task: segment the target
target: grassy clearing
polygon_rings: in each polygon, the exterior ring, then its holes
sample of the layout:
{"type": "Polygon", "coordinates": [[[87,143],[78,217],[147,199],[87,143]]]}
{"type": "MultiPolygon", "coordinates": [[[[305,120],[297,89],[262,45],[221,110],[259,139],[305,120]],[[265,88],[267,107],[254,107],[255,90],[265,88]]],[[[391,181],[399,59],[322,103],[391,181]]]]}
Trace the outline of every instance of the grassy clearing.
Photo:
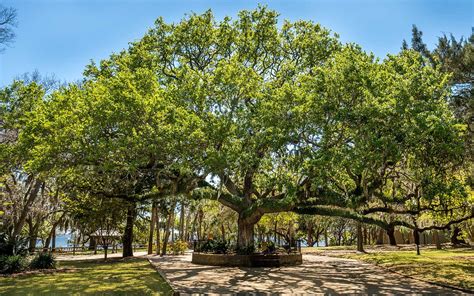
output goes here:
{"type": "Polygon", "coordinates": [[[89,261],[62,261],[58,263],[58,269],[67,268],[68,272],[58,272],[50,274],[40,274],[24,275],[0,278],[0,295],[37,295],[41,294],[66,295],[139,295],[171,295],[172,291],[170,287],[160,275],[152,268],[147,260],[137,258],[122,260],[112,260],[105,262],[101,260],[89,261]]]}
{"type": "Polygon", "coordinates": [[[392,251],[376,252],[365,254],[349,254],[335,255],[342,257],[356,259],[375,264],[385,267],[402,274],[429,281],[451,285],[474,291],[474,249],[454,249],[436,250],[430,249],[428,250],[421,250],[421,255],[417,256],[414,250],[410,251],[392,251]]]}

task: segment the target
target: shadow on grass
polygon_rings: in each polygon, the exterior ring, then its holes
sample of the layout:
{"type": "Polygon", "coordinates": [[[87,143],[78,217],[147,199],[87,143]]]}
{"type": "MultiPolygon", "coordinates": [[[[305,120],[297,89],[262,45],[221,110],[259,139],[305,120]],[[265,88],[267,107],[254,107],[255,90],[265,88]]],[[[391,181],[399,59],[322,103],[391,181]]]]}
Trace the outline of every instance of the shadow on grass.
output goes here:
{"type": "Polygon", "coordinates": [[[64,295],[78,294],[101,295],[172,295],[172,290],[165,281],[150,265],[148,261],[144,259],[133,258],[131,259],[111,259],[105,262],[101,260],[73,261],[66,261],[60,262],[60,267],[71,268],[77,269],[76,271],[64,273],[60,272],[49,274],[24,275],[24,276],[0,278],[0,294],[29,295],[45,294],[64,295]]]}

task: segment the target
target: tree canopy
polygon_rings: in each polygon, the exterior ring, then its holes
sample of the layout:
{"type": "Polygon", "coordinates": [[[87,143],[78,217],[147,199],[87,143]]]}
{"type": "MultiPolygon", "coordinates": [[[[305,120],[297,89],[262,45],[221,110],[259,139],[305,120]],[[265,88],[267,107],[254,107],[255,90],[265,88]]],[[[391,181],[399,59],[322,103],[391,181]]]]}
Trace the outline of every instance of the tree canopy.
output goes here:
{"type": "Polygon", "coordinates": [[[472,190],[466,182],[466,124],[455,117],[447,102],[451,92],[449,75],[417,50],[408,49],[380,60],[356,45],[341,43],[335,33],[311,21],[279,22],[277,13],[263,6],[251,11],[241,11],[236,19],[216,20],[211,11],[189,15],[178,23],[168,25],[161,17],[142,39],[130,44],[128,49],[85,67],[83,83],[67,85],[47,95],[35,83],[24,85],[18,82],[3,92],[2,109],[12,129],[21,124],[15,145],[20,145],[24,169],[35,174],[48,173],[76,190],[96,196],[124,199],[130,206],[128,216],[133,215],[136,202],[180,194],[196,199],[203,198],[216,200],[238,213],[238,245],[243,248],[253,244],[254,226],[264,214],[291,211],[299,213],[344,217],[388,228],[399,224],[420,231],[444,227],[473,217],[472,190]],[[27,110],[29,100],[37,100],[33,111],[27,110]],[[23,112],[28,120],[21,121],[15,110],[23,112]]]}

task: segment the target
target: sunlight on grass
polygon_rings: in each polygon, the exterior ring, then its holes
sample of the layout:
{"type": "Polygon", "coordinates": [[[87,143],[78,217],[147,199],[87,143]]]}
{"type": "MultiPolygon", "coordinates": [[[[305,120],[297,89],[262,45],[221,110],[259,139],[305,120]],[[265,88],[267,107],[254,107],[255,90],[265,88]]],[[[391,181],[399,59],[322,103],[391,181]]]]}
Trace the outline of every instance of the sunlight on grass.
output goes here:
{"type": "Polygon", "coordinates": [[[72,295],[70,294],[80,295],[86,294],[99,295],[172,295],[172,290],[162,277],[152,268],[147,260],[141,259],[128,259],[126,260],[115,260],[104,263],[103,261],[85,261],[81,262],[65,261],[58,264],[58,268],[72,268],[77,270],[69,272],[59,272],[52,274],[46,274],[28,275],[11,278],[0,278],[0,294],[31,295],[45,294],[64,295],[72,295]]]}
{"type": "Polygon", "coordinates": [[[362,260],[368,262],[377,264],[397,272],[418,278],[434,282],[442,283],[460,287],[474,291],[474,250],[470,249],[450,249],[448,250],[422,250],[421,255],[418,257],[414,251],[397,251],[381,252],[365,254],[346,254],[342,257],[362,260]]]}

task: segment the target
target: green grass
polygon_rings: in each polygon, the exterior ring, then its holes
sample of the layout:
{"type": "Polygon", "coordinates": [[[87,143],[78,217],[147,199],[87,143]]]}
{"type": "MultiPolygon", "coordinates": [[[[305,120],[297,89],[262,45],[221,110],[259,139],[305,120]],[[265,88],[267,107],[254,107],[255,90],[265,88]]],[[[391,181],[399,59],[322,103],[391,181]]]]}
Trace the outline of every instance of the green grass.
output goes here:
{"type": "Polygon", "coordinates": [[[470,290],[474,290],[474,249],[456,249],[436,250],[430,249],[428,250],[421,250],[421,255],[417,256],[415,251],[389,251],[364,254],[345,254],[340,257],[356,259],[375,264],[385,267],[402,274],[425,280],[459,287],[470,290]]]}
{"type": "Polygon", "coordinates": [[[321,253],[325,251],[329,251],[348,250],[356,250],[356,246],[329,246],[325,247],[303,247],[302,246],[301,251],[303,254],[308,253],[321,253]]]}
{"type": "Polygon", "coordinates": [[[70,269],[66,272],[62,271],[50,274],[34,274],[0,278],[0,295],[85,295],[171,295],[172,291],[170,287],[160,275],[151,267],[149,262],[144,259],[135,258],[123,260],[112,260],[105,262],[101,260],[89,261],[63,261],[58,263],[58,269],[65,268],[70,269]]]}

